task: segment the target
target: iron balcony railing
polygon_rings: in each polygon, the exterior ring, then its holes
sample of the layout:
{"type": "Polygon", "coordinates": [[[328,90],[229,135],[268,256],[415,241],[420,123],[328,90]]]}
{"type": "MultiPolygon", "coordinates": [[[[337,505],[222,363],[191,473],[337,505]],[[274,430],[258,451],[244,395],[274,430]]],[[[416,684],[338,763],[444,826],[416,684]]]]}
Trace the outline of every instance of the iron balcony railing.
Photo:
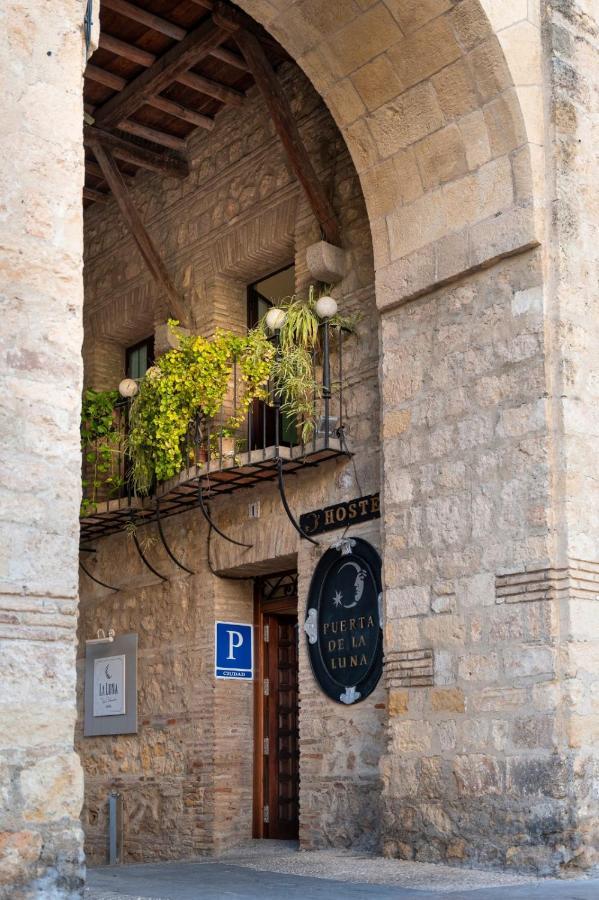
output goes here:
{"type": "MultiPolygon", "coordinates": [[[[308,461],[318,455],[328,456],[346,452],[343,413],[343,348],[344,336],[341,329],[330,327],[326,322],[322,327],[321,350],[312,357],[313,379],[318,388],[314,392],[312,407],[313,432],[309,440],[302,440],[302,423],[294,421],[282,411],[280,399],[269,384],[269,399],[265,401],[252,401],[243,424],[231,433],[226,423],[237,406],[243,389],[238,368],[234,362],[227,398],[217,416],[211,419],[198,412],[190,422],[181,446],[182,466],[178,477],[179,481],[230,472],[232,479],[236,469],[243,471],[283,457],[285,461],[308,461]]],[[[114,433],[111,439],[113,454],[109,475],[102,487],[97,486],[84,456],[83,472],[84,490],[83,518],[87,507],[91,515],[115,499],[131,501],[138,496],[131,477],[132,463],[127,452],[127,438],[131,400],[121,399],[113,409],[114,433]]],[[[163,492],[165,483],[153,485],[149,495],[163,492]]],[[[247,478],[237,486],[248,486],[247,478]]]]}

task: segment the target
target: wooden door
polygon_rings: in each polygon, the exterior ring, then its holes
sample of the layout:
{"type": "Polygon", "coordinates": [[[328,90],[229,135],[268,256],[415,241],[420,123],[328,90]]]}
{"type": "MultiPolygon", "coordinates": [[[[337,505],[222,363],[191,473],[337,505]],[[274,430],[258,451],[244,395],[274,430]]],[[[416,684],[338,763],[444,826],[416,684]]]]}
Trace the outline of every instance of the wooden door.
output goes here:
{"type": "Polygon", "coordinates": [[[280,839],[294,839],[298,837],[299,820],[298,661],[297,597],[281,601],[273,600],[269,603],[263,595],[259,599],[258,613],[260,633],[259,672],[256,689],[256,762],[254,832],[256,836],[280,839]]]}

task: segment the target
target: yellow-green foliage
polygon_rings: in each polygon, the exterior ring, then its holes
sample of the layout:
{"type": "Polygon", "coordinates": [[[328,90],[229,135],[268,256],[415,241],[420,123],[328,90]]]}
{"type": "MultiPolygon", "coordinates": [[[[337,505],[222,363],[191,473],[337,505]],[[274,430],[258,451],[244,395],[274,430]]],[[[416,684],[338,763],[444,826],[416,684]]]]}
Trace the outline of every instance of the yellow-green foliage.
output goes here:
{"type": "Polygon", "coordinates": [[[178,348],[166,352],[146,374],[131,408],[128,448],[132,461],[132,478],[137,491],[148,492],[154,479],[162,481],[173,476],[184,467],[183,452],[184,439],[190,425],[197,414],[210,419],[222,409],[231,381],[234,362],[237,361],[243,389],[236,408],[226,424],[227,429],[235,429],[241,424],[252,401],[265,398],[275,350],[261,328],[242,336],[219,329],[211,340],[198,336],[180,336],[178,348]]]}

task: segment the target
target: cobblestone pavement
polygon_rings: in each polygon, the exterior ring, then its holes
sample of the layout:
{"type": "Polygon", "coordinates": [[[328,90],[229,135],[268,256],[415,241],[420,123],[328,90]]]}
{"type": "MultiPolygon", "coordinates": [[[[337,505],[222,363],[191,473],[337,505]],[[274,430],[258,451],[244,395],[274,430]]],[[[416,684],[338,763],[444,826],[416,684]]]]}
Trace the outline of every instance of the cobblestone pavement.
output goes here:
{"type": "Polygon", "coordinates": [[[346,851],[297,852],[294,843],[259,841],[220,856],[185,862],[172,862],[89,869],[85,900],[229,900],[329,900],[333,898],[393,900],[599,900],[599,879],[569,881],[543,880],[501,873],[382,859],[364,854],[346,851]]]}

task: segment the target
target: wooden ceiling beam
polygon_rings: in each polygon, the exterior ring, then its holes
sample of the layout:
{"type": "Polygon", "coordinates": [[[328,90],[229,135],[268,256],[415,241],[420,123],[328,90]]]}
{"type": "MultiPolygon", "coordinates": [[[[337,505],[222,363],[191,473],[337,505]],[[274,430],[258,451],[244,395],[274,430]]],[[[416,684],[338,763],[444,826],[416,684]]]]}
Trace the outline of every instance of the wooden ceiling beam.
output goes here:
{"type": "MultiPolygon", "coordinates": [[[[204,115],[161,96],[157,95],[147,99],[147,105],[151,106],[190,123],[208,130],[213,129],[214,121],[211,117],[204,115]]],[[[96,82],[120,91],[127,84],[126,80],[96,66],[88,65],[85,71],[85,76],[96,82]]],[[[92,114],[95,110],[94,106],[85,109],[92,114]]]]}
{"type": "Polygon", "coordinates": [[[192,72],[185,72],[180,74],[176,77],[176,81],[201,93],[206,94],[226,104],[237,106],[241,106],[245,98],[244,94],[230,87],[211,80],[205,77],[192,72]]]}
{"type": "MultiPolygon", "coordinates": [[[[164,54],[149,68],[128,84],[117,94],[96,111],[95,117],[97,122],[105,126],[115,126],[121,121],[130,117],[154,95],[161,93],[190,68],[208,55],[211,50],[219,46],[227,36],[227,32],[209,20],[202,24],[164,54]]],[[[126,0],[116,0],[119,4],[126,0]]],[[[113,4],[115,0],[109,0],[113,4]]]]}
{"type": "Polygon", "coordinates": [[[116,201],[124,220],[154,279],[166,296],[169,312],[184,325],[188,325],[188,317],[185,303],[173,283],[164,263],[151,239],[135,206],[132,201],[121,173],[110,152],[97,141],[92,144],[93,152],[116,201]]]}
{"type": "MultiPolygon", "coordinates": [[[[244,100],[244,94],[226,85],[195,73],[190,72],[179,75],[176,80],[197,91],[226,103],[239,106],[244,100]]],[[[100,46],[113,53],[145,67],[149,67],[155,63],[157,58],[155,55],[108,35],[100,34],[100,46]]],[[[109,86],[113,86],[118,90],[122,90],[126,84],[126,80],[93,66],[95,71],[90,78],[99,80],[105,76],[109,76],[102,83],[110,82],[109,86]],[[121,84],[117,87],[120,80],[121,84]]],[[[150,99],[147,100],[150,105],[154,105],[150,99]]]]}
{"type": "Polygon", "coordinates": [[[239,55],[225,48],[220,47],[210,52],[212,57],[226,63],[227,64],[244,72],[248,73],[249,69],[243,58],[239,55]]]}
{"type": "Polygon", "coordinates": [[[136,122],[129,120],[124,120],[118,124],[118,129],[165,147],[182,152],[186,152],[186,141],[180,138],[136,122]]]}
{"type": "Polygon", "coordinates": [[[183,106],[160,95],[152,97],[148,102],[148,105],[161,110],[172,116],[176,117],[207,130],[211,130],[214,126],[214,119],[210,117],[183,106]]]}
{"type": "Polygon", "coordinates": [[[90,200],[95,202],[106,203],[110,196],[106,193],[101,192],[88,187],[83,187],[83,198],[90,200]]]}
{"type": "Polygon", "coordinates": [[[84,130],[84,142],[86,146],[92,147],[97,143],[110,151],[112,155],[132,164],[153,171],[177,177],[187,177],[189,173],[189,165],[185,157],[172,153],[160,153],[132,143],[117,135],[94,126],[87,126],[84,130]]]}
{"type": "Polygon", "coordinates": [[[225,5],[219,0],[215,0],[213,19],[218,26],[228,29],[236,42],[265,101],[278,134],[285,148],[290,163],[307,196],[315,216],[327,241],[337,246],[340,242],[340,231],[336,216],[322,184],[314,168],[301,136],[287,98],[258,38],[246,26],[247,18],[244,14],[225,5]]]}
{"type": "Polygon", "coordinates": [[[153,30],[179,41],[183,39],[186,35],[186,31],[182,28],[125,0],[102,0],[103,7],[107,8],[125,17],[144,25],[153,30]]]}
{"type": "Polygon", "coordinates": [[[156,55],[131,44],[109,35],[102,31],[99,37],[99,47],[130,61],[146,67],[152,66],[156,59],[156,55]]]}
{"type": "Polygon", "coordinates": [[[84,73],[85,77],[92,81],[103,85],[117,91],[121,91],[126,86],[127,82],[124,78],[107,71],[95,65],[88,63],[84,73]]]}

